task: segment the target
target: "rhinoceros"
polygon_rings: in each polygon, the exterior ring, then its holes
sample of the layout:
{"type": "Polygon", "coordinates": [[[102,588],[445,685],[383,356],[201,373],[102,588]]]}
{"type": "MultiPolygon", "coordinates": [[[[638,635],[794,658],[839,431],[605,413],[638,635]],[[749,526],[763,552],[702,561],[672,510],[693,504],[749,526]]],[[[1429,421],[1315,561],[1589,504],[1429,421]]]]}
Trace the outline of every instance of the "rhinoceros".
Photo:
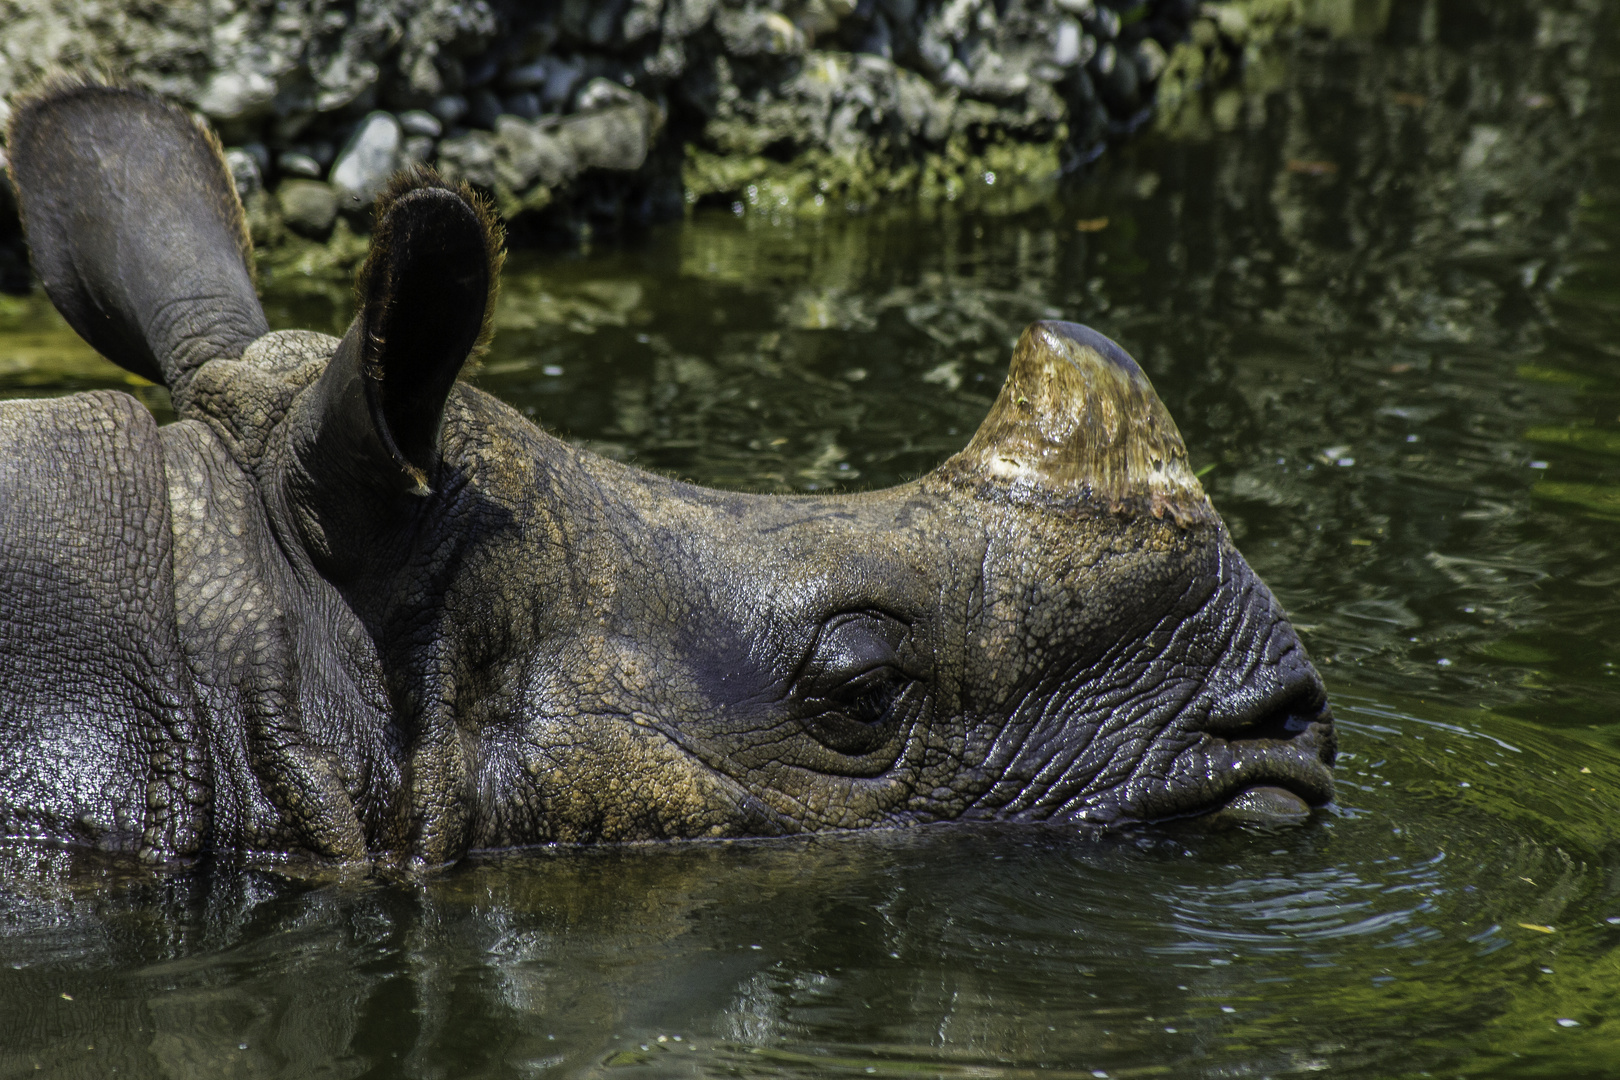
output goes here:
{"type": "Polygon", "coordinates": [[[1244,560],[1194,474],[1177,428],[1140,367],[1114,343],[1084,326],[1049,320],[1023,331],[998,400],[963,450],[920,479],[884,491],[792,497],[710,490],[590,455],[458,378],[485,340],[503,252],[498,225],[479,196],[422,168],[399,176],[376,202],[369,254],[357,276],[357,312],[344,337],[269,329],[255,291],[250,239],[217,139],[179,108],[131,88],[60,81],[16,107],[7,144],[35,269],[55,307],[107,359],[169,388],[178,420],[163,427],[132,396],[108,391],[0,403],[0,827],[9,836],[168,858],[259,851],[432,868],[477,849],[534,844],[781,835],[956,821],[1041,821],[1084,830],[1206,815],[1295,820],[1331,800],[1335,731],[1322,682],[1277,601],[1244,560]]]}

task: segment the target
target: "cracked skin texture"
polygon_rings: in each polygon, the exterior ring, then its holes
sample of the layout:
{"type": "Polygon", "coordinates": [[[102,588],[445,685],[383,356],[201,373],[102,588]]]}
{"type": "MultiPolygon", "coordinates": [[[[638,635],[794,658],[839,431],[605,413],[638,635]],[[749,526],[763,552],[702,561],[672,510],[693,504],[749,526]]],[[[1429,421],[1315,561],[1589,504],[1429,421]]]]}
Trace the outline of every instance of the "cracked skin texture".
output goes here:
{"type": "Polygon", "coordinates": [[[217,151],[183,114],[132,90],[60,83],[19,107],[9,141],[37,268],[67,319],[116,362],[152,365],[174,392],[179,421],[160,430],[132,398],[106,392],[0,406],[0,811],[7,833],[173,857],[213,851],[300,851],[337,859],[442,865],[477,847],[794,833],[991,817],[1105,825],[1207,812],[1258,786],[1316,805],[1331,799],[1332,724],[1320,681],[1275,600],[1243,561],[1188,467],[1180,437],[1143,373],[1116,345],[1080,326],[1040,322],[1024,333],[1002,395],[969,447],[926,477],[898,488],[848,496],[779,498],[707,490],[616,464],[563,443],[455,376],[480,342],[499,267],[498,232],[475,196],[423,172],[400,178],[380,202],[356,320],[345,337],[264,331],[232,216],[218,214],[230,185],[217,151]],[[83,164],[146,151],[157,138],[186,183],[148,183],[131,199],[83,164]],[[184,288],[199,264],[208,287],[184,288]]]}

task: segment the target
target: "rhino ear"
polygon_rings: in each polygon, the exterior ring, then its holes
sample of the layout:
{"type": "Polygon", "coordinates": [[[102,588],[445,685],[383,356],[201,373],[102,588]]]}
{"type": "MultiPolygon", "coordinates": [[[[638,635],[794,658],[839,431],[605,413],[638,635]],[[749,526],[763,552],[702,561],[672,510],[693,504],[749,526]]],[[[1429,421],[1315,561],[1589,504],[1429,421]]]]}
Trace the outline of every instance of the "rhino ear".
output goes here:
{"type": "Polygon", "coordinates": [[[968,485],[997,497],[1056,506],[1088,503],[1116,513],[1147,512],[1161,518],[1167,513],[1182,526],[1218,519],[1188,461],[1185,445],[1170,415],[1138,364],[1114,342],[1084,325],[1045,320],[1028,326],[1016,345],[1008,377],[995,404],[967,447],[940,467],[938,474],[954,483],[968,485]]]}
{"type": "Polygon", "coordinates": [[[52,301],[73,328],[100,353],[126,369],[167,385],[181,401],[193,371],[213,358],[236,357],[268,328],[253,285],[250,242],[235,188],[216,137],[181,110],[135,89],[60,78],[18,101],[8,132],[8,150],[33,263],[52,301]]]}
{"type": "Polygon", "coordinates": [[[357,314],[322,378],[312,390],[307,415],[299,419],[305,438],[298,452],[312,485],[344,487],[355,478],[374,487],[430,494],[439,468],[438,442],[443,409],[461,368],[488,338],[502,255],[499,229],[486,205],[465,184],[454,188],[427,169],[402,174],[378,200],[371,249],[357,279],[357,314]]]}

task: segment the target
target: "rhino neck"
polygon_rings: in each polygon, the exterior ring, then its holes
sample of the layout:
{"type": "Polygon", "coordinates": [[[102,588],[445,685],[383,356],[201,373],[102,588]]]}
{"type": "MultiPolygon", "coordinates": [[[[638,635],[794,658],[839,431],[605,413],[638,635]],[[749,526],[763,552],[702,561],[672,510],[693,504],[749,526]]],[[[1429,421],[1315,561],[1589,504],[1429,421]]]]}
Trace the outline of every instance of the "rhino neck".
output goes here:
{"type": "Polygon", "coordinates": [[[162,430],[175,542],[175,601],[179,633],[205,723],[214,777],[212,844],[218,850],[305,850],[328,857],[355,859],[365,856],[396,769],[386,751],[388,708],[373,647],[364,628],[325,582],[289,560],[257,489],[221,439],[198,421],[181,421],[162,430]]]}
{"type": "MultiPolygon", "coordinates": [[[[301,464],[290,447],[299,400],[311,394],[339,343],[327,335],[278,331],[250,345],[241,361],[216,361],[199,370],[183,421],[167,429],[178,547],[176,589],[183,635],[208,716],[221,780],[216,809],[218,847],[275,850],[300,848],[342,858],[384,854],[431,863],[451,861],[475,841],[473,763],[455,718],[478,693],[476,677],[511,638],[504,621],[492,627],[476,587],[451,585],[509,530],[510,510],[481,497],[482,486],[466,468],[449,468],[431,498],[411,498],[409,512],[358,525],[353,518],[368,506],[362,499],[307,501],[289,477],[301,464]]],[[[481,431],[487,416],[463,421],[481,431]]]]}

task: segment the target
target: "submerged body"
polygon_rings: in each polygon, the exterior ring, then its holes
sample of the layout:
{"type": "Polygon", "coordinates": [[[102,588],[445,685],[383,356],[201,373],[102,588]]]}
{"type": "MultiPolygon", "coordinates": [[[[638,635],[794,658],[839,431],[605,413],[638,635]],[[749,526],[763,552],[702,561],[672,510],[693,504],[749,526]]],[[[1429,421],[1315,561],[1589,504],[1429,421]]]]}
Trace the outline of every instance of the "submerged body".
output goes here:
{"type": "Polygon", "coordinates": [[[1320,680],[1276,602],[1242,559],[1188,467],[1179,435],[1142,373],[1116,346],[1081,326],[1042,322],[1024,333],[1000,400],[964,452],[913,484],[854,496],[778,498],[706,490],[603,460],[559,441],[455,377],[481,335],[500,261],[493,227],[473,196],[424,174],[402,179],[381,202],[355,323],[344,338],[267,330],[253,294],[235,199],[216,151],[182,114],[131,91],[70,85],[20,107],[9,140],[35,262],[55,304],[100,352],[171,387],[180,421],[161,429],[134,399],[108,392],[0,407],[0,820],[5,832],[164,855],[264,849],[442,864],[477,846],[786,833],[970,818],[1066,820],[1103,825],[1232,809],[1281,817],[1331,799],[1332,726],[1320,680]],[[117,171],[158,139],[168,151],[117,171]]]}

